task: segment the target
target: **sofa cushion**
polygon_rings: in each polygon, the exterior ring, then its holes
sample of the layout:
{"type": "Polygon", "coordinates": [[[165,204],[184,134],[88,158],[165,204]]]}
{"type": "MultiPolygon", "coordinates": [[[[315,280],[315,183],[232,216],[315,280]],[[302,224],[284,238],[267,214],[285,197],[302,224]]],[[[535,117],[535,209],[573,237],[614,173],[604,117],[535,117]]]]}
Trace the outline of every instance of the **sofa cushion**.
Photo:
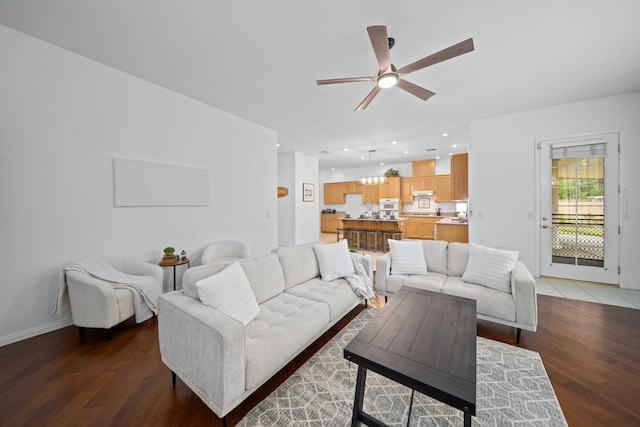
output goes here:
{"type": "Polygon", "coordinates": [[[313,246],[322,242],[315,242],[313,243],[281,247],[273,250],[279,258],[285,281],[285,288],[307,281],[320,275],[319,267],[316,255],[313,246]]]}
{"type": "Polygon", "coordinates": [[[448,274],[448,249],[447,251],[448,244],[446,241],[438,240],[425,240],[423,243],[423,248],[427,269],[430,272],[435,272],[444,274],[448,274]]]}
{"type": "Polygon", "coordinates": [[[404,285],[426,290],[437,292],[441,292],[442,287],[447,279],[446,275],[439,273],[431,272],[427,275],[391,275],[387,277],[385,282],[386,286],[386,292],[391,293],[395,293],[400,287],[404,285]]]}
{"type": "Polygon", "coordinates": [[[516,320],[516,308],[514,299],[511,294],[475,284],[466,283],[459,277],[449,277],[443,285],[442,292],[448,294],[468,298],[475,299],[477,303],[476,309],[478,314],[484,315],[513,322],[516,320]]]}
{"type": "Polygon", "coordinates": [[[244,324],[245,326],[257,316],[260,310],[250,284],[241,266],[236,261],[220,272],[196,282],[196,286],[199,298],[206,305],[212,307],[234,319],[244,324]]]}
{"type": "Polygon", "coordinates": [[[285,287],[283,272],[276,254],[271,253],[260,257],[245,258],[238,261],[247,277],[257,301],[260,304],[265,301],[284,291],[285,287]]]}
{"type": "Polygon", "coordinates": [[[510,251],[498,249],[472,243],[469,243],[469,260],[462,278],[465,282],[478,284],[507,293],[511,293],[511,273],[518,259],[519,251],[510,251]]]}
{"type": "Polygon", "coordinates": [[[329,309],[327,304],[317,302],[295,296],[285,292],[267,301],[260,305],[260,313],[246,328],[246,389],[251,390],[258,386],[277,372],[326,330],[329,324],[329,309]]]}
{"type": "Polygon", "coordinates": [[[469,256],[469,248],[467,243],[453,242],[448,244],[448,275],[461,277],[463,275],[467,265],[469,256]]]}
{"type": "Polygon", "coordinates": [[[211,264],[207,264],[189,268],[184,272],[182,281],[183,293],[188,296],[195,299],[200,300],[197,289],[196,284],[199,280],[206,278],[218,273],[223,270],[236,260],[229,260],[224,262],[216,262],[211,264]]]}
{"type": "Polygon", "coordinates": [[[398,275],[417,274],[428,275],[422,241],[411,241],[407,240],[403,241],[390,239],[388,241],[392,263],[391,264],[391,275],[398,275]]]}
{"type": "Polygon", "coordinates": [[[330,321],[334,321],[346,314],[348,310],[360,302],[359,298],[353,291],[351,287],[345,279],[338,279],[328,282],[324,281],[318,277],[309,281],[290,287],[286,292],[300,297],[319,302],[323,302],[329,306],[330,317],[330,321]]]}
{"type": "Polygon", "coordinates": [[[318,262],[320,273],[323,281],[329,282],[336,279],[350,275],[355,274],[354,267],[346,240],[331,244],[315,245],[313,246],[318,262]]]}

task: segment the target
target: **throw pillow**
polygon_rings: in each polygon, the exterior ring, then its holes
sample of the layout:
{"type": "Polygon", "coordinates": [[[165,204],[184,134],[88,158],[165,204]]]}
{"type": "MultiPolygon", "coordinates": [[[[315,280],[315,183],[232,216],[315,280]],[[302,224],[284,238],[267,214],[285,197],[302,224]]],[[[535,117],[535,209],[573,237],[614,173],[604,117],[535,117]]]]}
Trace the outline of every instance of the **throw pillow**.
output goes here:
{"type": "Polygon", "coordinates": [[[315,252],[318,260],[321,277],[323,281],[331,281],[349,275],[355,274],[355,271],[346,240],[341,241],[333,244],[317,245],[312,246],[315,252]]]}
{"type": "Polygon", "coordinates": [[[511,251],[493,248],[472,243],[469,243],[469,258],[467,266],[461,280],[470,283],[474,283],[504,292],[511,293],[511,272],[515,266],[519,255],[519,251],[511,251]]]}
{"type": "Polygon", "coordinates": [[[423,247],[423,242],[418,240],[414,241],[404,241],[389,239],[388,242],[390,250],[391,260],[391,274],[407,274],[426,275],[428,274],[423,247]]]}
{"type": "Polygon", "coordinates": [[[216,309],[221,312],[246,325],[252,321],[259,313],[260,309],[252,290],[249,282],[240,264],[237,261],[232,264],[220,272],[209,277],[200,280],[196,282],[196,286],[199,298],[206,305],[216,309]]]}

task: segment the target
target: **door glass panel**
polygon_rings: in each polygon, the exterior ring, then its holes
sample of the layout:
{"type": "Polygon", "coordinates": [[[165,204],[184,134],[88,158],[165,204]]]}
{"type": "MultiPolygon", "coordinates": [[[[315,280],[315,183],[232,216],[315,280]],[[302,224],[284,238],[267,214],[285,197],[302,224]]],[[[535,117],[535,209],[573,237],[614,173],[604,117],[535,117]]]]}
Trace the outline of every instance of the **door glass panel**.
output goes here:
{"type": "Polygon", "coordinates": [[[600,267],[604,266],[604,157],[570,157],[552,159],[552,262],[557,263],[600,267]]]}

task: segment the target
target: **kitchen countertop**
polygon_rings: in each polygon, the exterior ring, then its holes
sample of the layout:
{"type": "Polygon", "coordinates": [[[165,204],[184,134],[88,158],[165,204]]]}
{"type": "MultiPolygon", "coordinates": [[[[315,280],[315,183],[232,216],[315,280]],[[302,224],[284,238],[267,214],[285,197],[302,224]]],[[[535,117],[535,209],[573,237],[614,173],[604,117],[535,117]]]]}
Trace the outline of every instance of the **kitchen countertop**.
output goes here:
{"type": "Polygon", "coordinates": [[[460,220],[457,218],[445,218],[435,223],[437,225],[462,225],[466,226],[468,225],[468,221],[466,219],[462,220],[460,220]]]}
{"type": "Polygon", "coordinates": [[[396,222],[402,222],[408,220],[407,218],[386,219],[382,218],[364,218],[354,217],[350,218],[344,217],[340,220],[347,221],[351,220],[364,221],[375,221],[396,222]]]}

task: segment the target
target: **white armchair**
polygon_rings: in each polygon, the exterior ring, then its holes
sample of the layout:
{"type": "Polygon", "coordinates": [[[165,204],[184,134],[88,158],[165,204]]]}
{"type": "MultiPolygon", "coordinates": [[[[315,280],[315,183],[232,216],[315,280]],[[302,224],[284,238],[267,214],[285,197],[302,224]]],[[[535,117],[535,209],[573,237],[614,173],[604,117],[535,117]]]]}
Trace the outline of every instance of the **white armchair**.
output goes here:
{"type": "Polygon", "coordinates": [[[247,242],[236,240],[225,240],[221,241],[213,242],[206,246],[201,257],[201,264],[204,265],[213,263],[214,261],[238,259],[250,257],[250,249],[247,242]]]}
{"type": "MultiPolygon", "coordinates": [[[[85,328],[103,328],[108,330],[109,338],[111,335],[110,328],[133,316],[135,312],[134,297],[133,292],[127,289],[117,289],[110,283],[80,271],[65,271],[66,281],[73,322],[79,329],[81,336],[84,336],[85,328]]],[[[138,276],[150,276],[158,282],[158,286],[161,292],[163,280],[163,272],[160,266],[141,261],[112,258],[102,260],[115,269],[126,274],[138,276]]]]}

